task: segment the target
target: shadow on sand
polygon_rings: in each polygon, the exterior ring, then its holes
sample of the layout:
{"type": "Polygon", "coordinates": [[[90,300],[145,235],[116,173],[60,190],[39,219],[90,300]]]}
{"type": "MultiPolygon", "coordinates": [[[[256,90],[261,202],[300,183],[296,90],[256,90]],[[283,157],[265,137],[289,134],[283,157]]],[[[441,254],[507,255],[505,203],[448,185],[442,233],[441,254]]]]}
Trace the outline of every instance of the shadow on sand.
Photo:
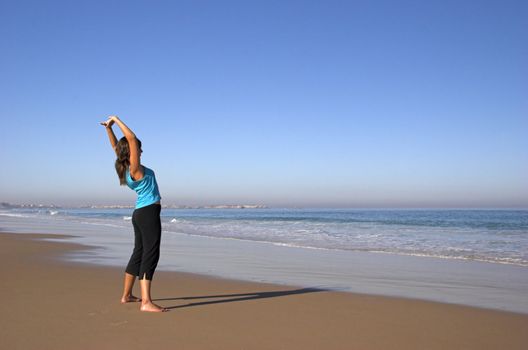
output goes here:
{"type": "Polygon", "coordinates": [[[260,299],[278,297],[301,294],[322,292],[326,291],[325,289],[315,288],[304,288],[300,289],[279,291],[257,292],[252,293],[232,294],[217,295],[197,296],[187,297],[171,298],[155,299],[154,301],[183,300],[209,299],[218,298],[228,298],[230,299],[225,299],[209,301],[204,301],[192,302],[187,304],[175,306],[165,307],[168,309],[172,309],[196,306],[202,306],[211,304],[215,304],[260,299]]]}

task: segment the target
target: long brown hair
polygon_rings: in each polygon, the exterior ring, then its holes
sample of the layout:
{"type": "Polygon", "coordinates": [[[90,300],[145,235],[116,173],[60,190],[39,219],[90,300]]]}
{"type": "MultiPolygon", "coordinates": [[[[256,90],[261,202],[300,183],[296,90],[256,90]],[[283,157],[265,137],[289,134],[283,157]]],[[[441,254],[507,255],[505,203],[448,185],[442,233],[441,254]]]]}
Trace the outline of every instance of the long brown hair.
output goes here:
{"type": "MultiPolygon", "coordinates": [[[[120,185],[125,185],[126,181],[125,176],[126,170],[130,165],[130,150],[128,141],[126,137],[122,137],[118,142],[116,146],[116,150],[117,158],[115,162],[115,168],[120,181],[120,185]]],[[[138,138],[138,145],[141,150],[141,142],[138,138]]]]}

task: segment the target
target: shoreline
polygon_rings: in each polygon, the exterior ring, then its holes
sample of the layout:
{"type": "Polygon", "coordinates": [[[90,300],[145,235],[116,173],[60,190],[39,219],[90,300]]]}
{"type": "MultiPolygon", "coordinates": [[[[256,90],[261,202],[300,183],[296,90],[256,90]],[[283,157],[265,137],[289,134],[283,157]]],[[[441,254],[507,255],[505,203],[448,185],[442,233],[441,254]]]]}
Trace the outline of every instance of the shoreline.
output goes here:
{"type": "MultiPolygon", "coordinates": [[[[65,262],[61,257],[74,251],[91,249],[91,247],[69,242],[67,236],[48,234],[25,234],[0,232],[0,258],[6,267],[0,294],[5,301],[0,308],[2,315],[0,333],[4,346],[14,349],[58,349],[62,348],[109,349],[124,346],[134,349],[156,346],[160,348],[211,349],[225,348],[280,349],[437,349],[454,348],[477,349],[523,349],[528,343],[528,315],[411,299],[380,296],[232,280],[182,272],[156,271],[153,284],[153,299],[162,306],[171,308],[170,312],[159,314],[141,313],[138,304],[131,303],[123,305],[119,303],[124,268],[65,262]]],[[[137,281],[134,292],[138,293],[137,281]]]]}

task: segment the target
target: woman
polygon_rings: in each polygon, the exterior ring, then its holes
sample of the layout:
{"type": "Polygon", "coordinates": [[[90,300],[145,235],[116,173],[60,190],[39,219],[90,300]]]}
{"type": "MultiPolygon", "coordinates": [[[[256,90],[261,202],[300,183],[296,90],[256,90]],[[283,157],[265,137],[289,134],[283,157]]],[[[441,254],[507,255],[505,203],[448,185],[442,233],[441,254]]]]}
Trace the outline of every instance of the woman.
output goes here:
{"type": "Polygon", "coordinates": [[[161,208],[159,191],[154,172],[140,163],[141,151],[141,142],[129,128],[116,116],[110,116],[108,120],[101,123],[106,129],[112,146],[117,156],[115,166],[121,185],[126,185],[137,192],[138,196],[132,218],[135,236],[135,244],[133,252],[125,271],[123,296],[120,303],[135,302],[141,302],[140,310],[148,312],[163,312],[168,310],[153,303],[150,294],[153,275],[159,259],[161,232],[160,212],[161,208]],[[139,277],[141,289],[141,300],[132,294],[132,290],[136,277],[139,277]],[[115,122],[124,135],[118,142],[112,128],[115,122]]]}

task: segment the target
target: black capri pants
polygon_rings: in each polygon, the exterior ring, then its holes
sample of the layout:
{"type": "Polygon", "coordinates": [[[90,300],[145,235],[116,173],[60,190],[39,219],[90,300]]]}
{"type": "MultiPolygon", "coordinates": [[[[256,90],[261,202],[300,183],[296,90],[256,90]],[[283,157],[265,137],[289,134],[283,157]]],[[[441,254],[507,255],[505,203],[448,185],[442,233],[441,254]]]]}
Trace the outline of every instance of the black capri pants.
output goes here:
{"type": "Polygon", "coordinates": [[[137,276],[141,279],[153,280],[152,279],[159,260],[160,253],[161,231],[161,222],[160,218],[161,204],[153,204],[133,210],[132,223],[134,228],[135,238],[135,242],[134,249],[126,269],[126,273],[137,276]]]}

